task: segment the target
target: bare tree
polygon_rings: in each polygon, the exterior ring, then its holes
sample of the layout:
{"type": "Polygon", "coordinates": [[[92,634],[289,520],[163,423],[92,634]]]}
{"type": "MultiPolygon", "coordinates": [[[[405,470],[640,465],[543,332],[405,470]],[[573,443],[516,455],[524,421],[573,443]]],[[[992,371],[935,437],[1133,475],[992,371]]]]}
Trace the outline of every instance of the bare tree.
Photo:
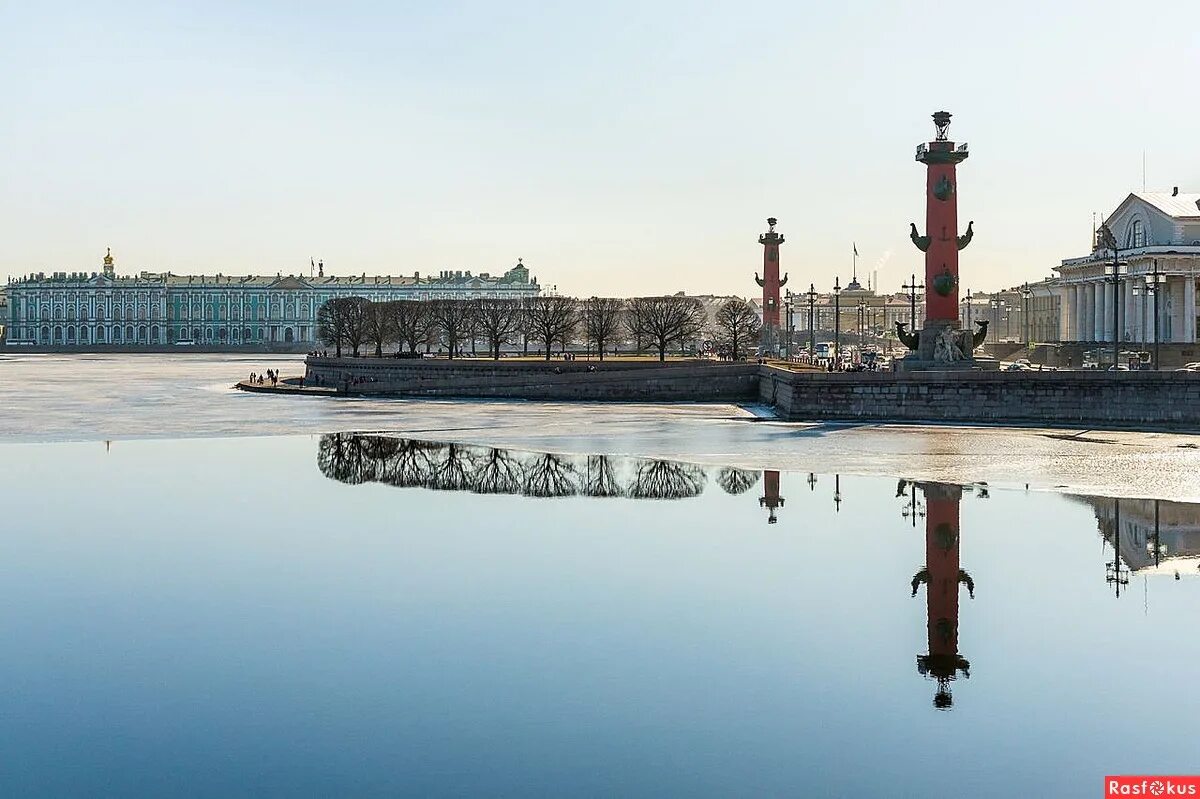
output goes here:
{"type": "Polygon", "coordinates": [[[707,479],[705,471],[696,465],[664,460],[645,460],[638,462],[633,480],[628,489],[628,496],[637,499],[680,499],[698,496],[703,492],[707,479]]]}
{"type": "Polygon", "coordinates": [[[549,453],[541,453],[526,464],[522,492],[525,496],[542,497],[560,497],[571,496],[579,493],[579,473],[575,466],[565,457],[549,453]]]}
{"type": "Polygon", "coordinates": [[[697,337],[702,330],[706,319],[702,306],[697,299],[680,295],[637,298],[629,300],[629,324],[631,333],[638,339],[648,341],[657,349],[660,361],[664,361],[666,352],[674,343],[682,347],[689,341],[697,337]]]}
{"type": "Polygon", "coordinates": [[[583,303],[582,314],[582,326],[587,341],[596,345],[596,349],[600,360],[603,360],[606,346],[614,340],[621,327],[626,302],[617,298],[608,298],[592,297],[583,303]]]}
{"type": "Polygon", "coordinates": [[[395,300],[384,303],[386,314],[398,345],[397,354],[407,345],[409,353],[416,352],[418,346],[428,340],[431,332],[432,323],[430,318],[428,302],[411,300],[395,300]]]}
{"type": "Polygon", "coordinates": [[[360,347],[367,338],[367,306],[371,305],[370,301],[362,297],[344,297],[328,300],[317,311],[317,336],[327,346],[334,345],[337,357],[341,356],[343,346],[350,347],[356,357],[360,347]]]}
{"type": "Polygon", "coordinates": [[[757,339],[761,329],[761,323],[754,309],[745,301],[738,299],[731,299],[724,303],[718,310],[715,316],[719,343],[729,348],[733,360],[738,360],[750,344],[757,339]]]}
{"type": "Polygon", "coordinates": [[[552,347],[556,343],[561,343],[564,349],[572,340],[578,321],[577,301],[573,298],[561,296],[539,296],[528,299],[525,306],[526,323],[529,328],[531,336],[545,346],[545,360],[550,360],[552,347]]]}
{"type": "Polygon", "coordinates": [[[522,308],[518,301],[510,299],[499,299],[481,298],[472,301],[474,317],[479,330],[488,343],[489,351],[495,361],[499,359],[501,347],[511,342],[520,329],[522,318],[522,308]]]}
{"type": "Polygon", "coordinates": [[[364,311],[365,315],[364,321],[366,338],[375,345],[375,357],[382,357],[384,345],[394,340],[395,334],[392,315],[387,307],[390,303],[378,302],[369,302],[364,311]]]}
{"type": "Polygon", "coordinates": [[[344,304],[345,322],[345,329],[344,340],[346,345],[351,348],[354,357],[358,357],[360,348],[367,339],[368,332],[367,321],[367,308],[371,305],[370,301],[362,297],[347,297],[340,300],[344,304]]]}
{"type": "Polygon", "coordinates": [[[328,300],[319,307],[316,317],[317,327],[317,337],[324,345],[334,347],[336,356],[340,358],[342,344],[345,339],[345,309],[340,297],[328,300]]]}
{"type": "Polygon", "coordinates": [[[443,299],[430,302],[429,313],[435,328],[448,348],[449,358],[453,359],[458,350],[463,337],[468,331],[473,313],[472,304],[463,300],[443,299]]]}
{"type": "Polygon", "coordinates": [[[760,480],[760,472],[747,470],[732,467],[724,467],[719,470],[717,477],[717,482],[726,493],[733,495],[739,495],[753,487],[760,480]]]}

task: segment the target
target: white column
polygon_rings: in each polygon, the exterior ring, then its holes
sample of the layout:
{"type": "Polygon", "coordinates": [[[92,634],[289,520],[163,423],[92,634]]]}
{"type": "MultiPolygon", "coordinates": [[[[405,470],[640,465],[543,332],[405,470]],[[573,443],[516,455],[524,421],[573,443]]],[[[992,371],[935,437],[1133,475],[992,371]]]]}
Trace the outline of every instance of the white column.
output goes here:
{"type": "Polygon", "coordinates": [[[1059,333],[1061,341],[1075,340],[1074,332],[1078,313],[1077,292],[1075,286],[1067,286],[1060,303],[1060,328],[1059,333]],[[1061,318],[1065,310],[1065,319],[1061,318]]]}
{"type": "Polygon", "coordinates": [[[1103,317],[1103,283],[1094,282],[1090,284],[1091,300],[1089,318],[1090,322],[1089,335],[1089,341],[1102,341],[1102,332],[1101,325],[1103,317]]]}
{"type": "Polygon", "coordinates": [[[1163,322],[1164,341],[1177,342],[1183,341],[1183,282],[1176,276],[1166,277],[1166,292],[1165,301],[1162,309],[1165,315],[1163,322]]]}
{"type": "Polygon", "coordinates": [[[1197,339],[1196,334],[1196,285],[1194,276],[1188,274],[1184,280],[1183,291],[1183,341],[1187,343],[1195,343],[1197,339]]]}
{"type": "Polygon", "coordinates": [[[1092,309],[1093,292],[1091,284],[1086,283],[1081,286],[1080,307],[1081,305],[1079,341],[1090,341],[1093,332],[1092,309]]]}

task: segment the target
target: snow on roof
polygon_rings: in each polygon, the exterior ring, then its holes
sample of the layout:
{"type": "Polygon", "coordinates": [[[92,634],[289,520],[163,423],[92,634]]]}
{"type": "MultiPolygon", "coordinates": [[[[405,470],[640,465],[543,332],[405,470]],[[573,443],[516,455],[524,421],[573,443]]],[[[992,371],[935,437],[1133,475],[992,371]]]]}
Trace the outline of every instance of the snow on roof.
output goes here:
{"type": "Polygon", "coordinates": [[[1173,195],[1165,192],[1135,192],[1134,196],[1154,206],[1165,213],[1175,218],[1200,218],[1200,193],[1193,193],[1173,195]]]}

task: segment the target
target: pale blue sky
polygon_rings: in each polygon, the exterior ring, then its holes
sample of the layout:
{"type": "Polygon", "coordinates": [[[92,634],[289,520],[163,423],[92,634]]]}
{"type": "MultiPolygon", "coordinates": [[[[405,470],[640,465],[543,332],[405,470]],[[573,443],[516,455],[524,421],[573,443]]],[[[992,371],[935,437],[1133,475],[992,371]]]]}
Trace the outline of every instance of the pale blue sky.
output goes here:
{"type": "Polygon", "coordinates": [[[1193,2],[884,3],[708,3],[256,3],[150,4],[52,3],[0,5],[0,93],[6,109],[0,124],[0,274],[96,269],[107,245],[121,268],[237,274],[306,271],[312,255],[339,274],[503,270],[521,256],[545,284],[573,293],[729,292],[753,296],[766,216],[777,216],[784,234],[783,265],[796,287],[848,279],[852,240],[860,250],[860,278],[879,264],[882,287],[895,290],[922,261],[907,237],[909,221],[923,222],[923,167],[913,161],[914,147],[932,135],[929,113],[944,107],[956,114],[951,137],[971,143],[971,157],[960,170],[960,215],[976,221],[976,237],[963,259],[963,286],[984,290],[1046,275],[1059,259],[1086,253],[1093,211],[1108,211],[1142,182],[1142,150],[1146,150],[1148,189],[1200,191],[1200,108],[1194,86],[1200,71],[1200,4],[1193,2]]]}

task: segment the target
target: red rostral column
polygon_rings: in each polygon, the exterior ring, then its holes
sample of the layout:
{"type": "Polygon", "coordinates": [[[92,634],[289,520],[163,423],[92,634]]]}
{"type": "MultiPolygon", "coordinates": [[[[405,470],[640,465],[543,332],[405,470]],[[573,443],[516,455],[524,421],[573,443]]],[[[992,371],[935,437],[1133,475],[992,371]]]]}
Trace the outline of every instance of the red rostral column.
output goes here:
{"type": "Polygon", "coordinates": [[[763,340],[765,347],[774,348],[779,341],[780,317],[780,290],[787,282],[786,272],[780,280],[779,263],[779,247],[784,241],[784,237],[775,231],[776,218],[767,218],[768,232],[760,235],[758,241],[764,248],[763,275],[761,279],[756,271],[755,276],[756,283],[763,288],[763,340]]]}
{"type": "Polygon", "coordinates": [[[785,504],[785,499],[780,496],[780,472],[775,470],[767,470],[763,472],[764,486],[764,496],[760,498],[760,507],[768,508],[768,524],[777,523],[776,510],[785,504]]]}
{"type": "Polygon", "coordinates": [[[962,236],[958,235],[956,166],[968,157],[967,144],[957,146],[946,137],[952,114],[940,110],[932,115],[936,129],[935,140],[918,146],[915,159],[927,165],[927,212],[925,236],[920,235],[914,223],[911,227],[911,237],[915,245],[925,253],[926,329],[950,326],[959,330],[958,304],[959,282],[958,252],[967,246],[973,235],[973,222],[962,236]]]}
{"type": "Polygon", "coordinates": [[[922,487],[926,503],[926,567],[912,579],[912,593],[914,597],[921,582],[926,583],[928,654],[917,657],[918,673],[937,680],[938,687],[933,704],[940,709],[949,709],[953,703],[949,683],[956,678],[959,671],[969,679],[970,662],[958,653],[959,583],[965,584],[972,598],[974,586],[970,575],[960,568],[959,555],[960,532],[959,525],[959,512],[962,490],[960,486],[926,482],[922,487]]]}

